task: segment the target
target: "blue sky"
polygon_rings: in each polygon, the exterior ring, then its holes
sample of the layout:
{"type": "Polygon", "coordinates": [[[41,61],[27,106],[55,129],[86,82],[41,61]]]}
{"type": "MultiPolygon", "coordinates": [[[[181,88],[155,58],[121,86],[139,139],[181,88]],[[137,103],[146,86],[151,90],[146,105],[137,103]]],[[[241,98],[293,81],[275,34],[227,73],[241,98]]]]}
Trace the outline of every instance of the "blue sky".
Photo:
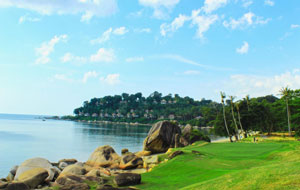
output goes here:
{"type": "Polygon", "coordinates": [[[300,1],[296,0],[283,1],[273,0],[117,0],[0,0],[0,113],[14,113],[59,115],[72,114],[73,109],[81,105],[83,101],[107,95],[142,92],[146,96],[157,90],[164,94],[175,93],[197,99],[205,98],[219,101],[219,90],[241,98],[248,94],[252,97],[269,94],[277,95],[280,88],[287,85],[292,88],[300,88],[300,1]]]}

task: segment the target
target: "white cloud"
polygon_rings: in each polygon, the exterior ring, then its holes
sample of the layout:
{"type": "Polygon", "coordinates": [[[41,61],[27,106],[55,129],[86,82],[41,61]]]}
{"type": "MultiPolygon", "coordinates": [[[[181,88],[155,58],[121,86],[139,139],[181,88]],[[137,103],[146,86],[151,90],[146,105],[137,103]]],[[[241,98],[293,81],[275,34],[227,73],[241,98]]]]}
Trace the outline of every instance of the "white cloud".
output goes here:
{"type": "Polygon", "coordinates": [[[166,55],[162,55],[158,56],[158,57],[166,59],[168,59],[184,63],[196,66],[199,66],[204,68],[208,68],[208,66],[206,65],[200,64],[192,60],[186,58],[180,55],[172,54],[164,54],[166,55]]]}
{"type": "Polygon", "coordinates": [[[292,24],[291,27],[292,29],[299,28],[300,28],[300,25],[296,24],[292,24]]]}
{"type": "Polygon", "coordinates": [[[102,37],[96,38],[98,39],[91,40],[92,45],[93,44],[100,43],[100,44],[105,42],[109,40],[112,32],[113,30],[114,29],[110,28],[104,32],[101,36],[102,37]]]}
{"type": "Polygon", "coordinates": [[[151,28],[137,28],[133,30],[135,31],[133,32],[138,33],[151,33],[152,32],[151,28]]]}
{"type": "Polygon", "coordinates": [[[126,34],[129,31],[125,28],[127,27],[119,27],[121,28],[117,28],[113,30],[114,29],[110,28],[103,33],[99,38],[91,40],[92,45],[93,44],[100,43],[100,44],[105,42],[109,40],[110,40],[112,34],[115,35],[120,35],[118,36],[126,34]]]}
{"type": "Polygon", "coordinates": [[[165,23],[160,26],[160,32],[162,36],[167,36],[165,35],[169,32],[174,32],[176,31],[183,26],[186,21],[190,20],[190,17],[183,15],[180,14],[177,18],[175,18],[171,24],[167,24],[165,23]]]}
{"type": "Polygon", "coordinates": [[[105,77],[101,77],[100,80],[101,81],[106,83],[110,85],[115,85],[120,83],[120,74],[109,74],[105,77]]]}
{"type": "Polygon", "coordinates": [[[86,11],[85,14],[83,14],[81,18],[81,22],[89,22],[92,18],[94,16],[93,12],[89,11],[86,11]]]}
{"type": "Polygon", "coordinates": [[[55,45],[61,41],[66,41],[66,40],[68,36],[66,35],[62,35],[58,36],[54,36],[49,42],[45,42],[38,48],[36,48],[36,53],[38,57],[35,62],[37,64],[45,64],[51,61],[51,58],[50,60],[49,56],[54,50],[55,45]]]}
{"type": "Polygon", "coordinates": [[[251,0],[243,0],[243,7],[247,8],[248,7],[253,4],[253,1],[251,0]]]}
{"type": "Polygon", "coordinates": [[[275,5],[274,1],[270,0],[265,0],[264,4],[265,2],[265,5],[271,6],[274,6],[275,5]]]}
{"type": "Polygon", "coordinates": [[[30,15],[23,15],[25,16],[21,16],[19,19],[19,24],[21,24],[25,22],[37,22],[41,21],[41,18],[33,17],[28,16],[30,15]]]}
{"type": "Polygon", "coordinates": [[[131,62],[143,62],[144,60],[144,58],[142,57],[130,57],[125,60],[125,61],[130,63],[131,62]]]}
{"type": "Polygon", "coordinates": [[[125,28],[127,27],[119,27],[121,28],[116,28],[113,32],[113,34],[118,35],[123,35],[127,33],[129,31],[125,28]]]}
{"type": "Polygon", "coordinates": [[[154,9],[153,17],[160,19],[166,19],[164,18],[168,17],[168,13],[181,1],[179,0],[139,0],[139,3],[143,6],[150,7],[154,9]]]}
{"type": "Polygon", "coordinates": [[[64,63],[70,62],[75,63],[85,63],[87,62],[87,58],[78,56],[76,56],[70,53],[66,53],[62,58],[61,56],[61,62],[64,63]]]}
{"type": "Polygon", "coordinates": [[[240,54],[247,54],[249,50],[249,46],[248,42],[244,42],[242,46],[241,47],[236,49],[236,52],[240,54]]]}
{"type": "Polygon", "coordinates": [[[185,71],[184,74],[185,75],[196,75],[200,74],[200,72],[195,70],[187,70],[189,71],[185,71]]]}
{"type": "Polygon", "coordinates": [[[180,28],[185,24],[185,22],[191,21],[191,26],[196,26],[197,28],[196,37],[200,38],[204,38],[204,33],[209,30],[211,25],[215,23],[219,18],[220,17],[216,14],[210,14],[214,11],[224,6],[228,3],[228,0],[205,0],[204,4],[200,9],[194,10],[192,11],[191,16],[188,16],[181,14],[173,20],[171,24],[163,23],[160,27],[160,32],[162,36],[166,36],[168,33],[172,33],[176,31],[180,28]]]}
{"type": "Polygon", "coordinates": [[[130,15],[127,16],[131,17],[138,18],[142,16],[144,11],[143,9],[136,12],[132,12],[128,14],[130,15]]]}
{"type": "Polygon", "coordinates": [[[205,0],[204,4],[203,9],[205,12],[206,13],[210,13],[220,8],[228,3],[228,0],[205,0]]]}
{"type": "Polygon", "coordinates": [[[160,32],[162,36],[166,36],[168,32],[169,33],[172,33],[176,31],[183,26],[186,21],[191,21],[191,26],[197,26],[197,28],[196,37],[201,38],[205,37],[204,36],[203,34],[207,31],[209,30],[210,26],[218,20],[218,15],[200,15],[201,11],[201,9],[197,9],[199,10],[193,10],[191,16],[180,15],[174,19],[172,23],[170,24],[163,23],[160,27],[160,32]]]}
{"type": "Polygon", "coordinates": [[[196,11],[193,15],[192,13],[192,25],[196,25],[198,28],[196,34],[196,35],[198,38],[202,38],[204,37],[203,34],[207,31],[209,30],[210,26],[218,20],[218,15],[207,15],[209,16],[201,15],[197,15],[200,13],[196,11]]]}
{"type": "Polygon", "coordinates": [[[74,81],[66,76],[67,75],[61,74],[55,74],[53,78],[56,80],[59,80],[68,82],[72,82],[74,81]]]}
{"type": "Polygon", "coordinates": [[[224,91],[231,94],[241,98],[245,97],[248,93],[251,96],[264,96],[267,94],[279,95],[279,90],[283,87],[288,86],[293,89],[299,89],[300,87],[300,74],[297,72],[286,72],[284,73],[272,76],[250,75],[232,75],[229,80],[228,80],[224,82],[225,87],[224,91]]]}
{"type": "Polygon", "coordinates": [[[96,54],[90,56],[90,61],[93,62],[113,62],[115,59],[115,55],[113,50],[111,49],[100,48],[96,54]]]}
{"type": "Polygon", "coordinates": [[[95,71],[91,71],[84,73],[84,75],[82,79],[82,82],[85,83],[87,82],[89,78],[96,78],[98,75],[99,74],[95,71]]]}
{"type": "Polygon", "coordinates": [[[47,2],[38,0],[0,0],[0,7],[14,7],[34,11],[40,14],[45,15],[50,15],[55,14],[59,15],[66,14],[83,14],[81,21],[86,21],[90,19],[94,16],[101,17],[108,16],[114,14],[118,9],[116,0],[59,0],[52,0],[47,2]]]}
{"type": "Polygon", "coordinates": [[[245,14],[240,18],[238,20],[231,18],[230,21],[224,21],[223,24],[226,28],[237,29],[237,28],[241,28],[242,29],[250,26],[267,24],[271,19],[265,19],[262,17],[257,16],[253,13],[251,12],[249,12],[245,14]]]}

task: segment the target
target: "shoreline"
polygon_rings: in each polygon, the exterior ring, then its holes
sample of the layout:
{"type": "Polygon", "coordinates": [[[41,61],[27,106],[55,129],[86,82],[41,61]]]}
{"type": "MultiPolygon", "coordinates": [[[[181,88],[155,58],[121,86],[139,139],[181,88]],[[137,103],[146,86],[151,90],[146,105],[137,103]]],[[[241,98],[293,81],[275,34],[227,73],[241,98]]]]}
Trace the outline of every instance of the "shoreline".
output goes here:
{"type": "MultiPolygon", "coordinates": [[[[105,121],[89,120],[79,120],[63,119],[57,119],[60,120],[71,121],[83,123],[96,124],[120,124],[124,125],[139,126],[137,125],[144,126],[151,126],[154,124],[145,124],[134,122],[136,123],[128,122],[119,122],[109,121],[105,121]]],[[[57,120],[56,118],[55,120],[57,120]]]]}

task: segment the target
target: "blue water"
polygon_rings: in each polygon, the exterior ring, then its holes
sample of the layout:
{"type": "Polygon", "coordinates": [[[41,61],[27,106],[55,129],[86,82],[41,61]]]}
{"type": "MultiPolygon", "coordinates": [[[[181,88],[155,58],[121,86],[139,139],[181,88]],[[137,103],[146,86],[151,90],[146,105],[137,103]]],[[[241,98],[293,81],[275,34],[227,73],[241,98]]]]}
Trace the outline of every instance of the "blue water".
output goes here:
{"type": "Polygon", "coordinates": [[[75,158],[80,161],[86,161],[92,152],[99,146],[106,145],[110,145],[120,154],[122,148],[127,148],[132,152],[142,150],[143,141],[147,134],[150,127],[144,126],[108,125],[103,124],[99,125],[67,121],[49,120],[43,121],[39,116],[25,115],[0,114],[0,177],[6,177],[11,167],[15,165],[18,165],[27,159],[35,157],[42,157],[47,159],[52,162],[56,162],[61,159],[66,158],[75,158]]]}

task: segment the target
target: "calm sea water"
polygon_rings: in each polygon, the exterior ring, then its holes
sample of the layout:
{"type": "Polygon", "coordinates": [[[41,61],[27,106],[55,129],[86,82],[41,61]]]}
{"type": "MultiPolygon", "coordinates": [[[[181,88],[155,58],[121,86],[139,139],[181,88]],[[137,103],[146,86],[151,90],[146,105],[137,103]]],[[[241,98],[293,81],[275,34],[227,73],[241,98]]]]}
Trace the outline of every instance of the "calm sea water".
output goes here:
{"type": "Polygon", "coordinates": [[[11,167],[15,165],[18,165],[27,159],[35,157],[42,157],[47,159],[52,162],[56,162],[61,159],[66,158],[75,158],[80,161],[86,161],[91,153],[99,146],[106,145],[111,145],[119,155],[122,148],[127,148],[132,152],[142,150],[143,142],[144,138],[146,137],[150,127],[146,126],[107,125],[103,124],[99,125],[66,121],[48,120],[44,121],[37,116],[27,115],[22,115],[0,114],[0,177],[6,177],[11,167]]]}

